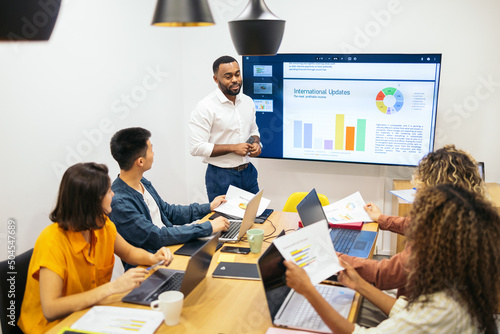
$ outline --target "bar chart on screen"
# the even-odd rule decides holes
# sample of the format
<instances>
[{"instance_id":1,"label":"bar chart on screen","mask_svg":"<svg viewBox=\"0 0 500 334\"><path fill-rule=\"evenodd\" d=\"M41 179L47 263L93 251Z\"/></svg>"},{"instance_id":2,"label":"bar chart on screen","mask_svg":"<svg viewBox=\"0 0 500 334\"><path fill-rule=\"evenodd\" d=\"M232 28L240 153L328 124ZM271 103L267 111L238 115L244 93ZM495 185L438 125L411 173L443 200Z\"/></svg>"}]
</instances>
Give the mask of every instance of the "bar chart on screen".
<instances>
[{"instance_id":1,"label":"bar chart on screen","mask_svg":"<svg viewBox=\"0 0 500 334\"><path fill-rule=\"evenodd\" d=\"M325 119L314 121L293 120L293 147L301 149L312 149L330 151L334 150L347 151L357 151L361 152L365 151L367 119L356 119L346 120L345 114L336 114L329 120Z\"/></svg>"}]
</instances>

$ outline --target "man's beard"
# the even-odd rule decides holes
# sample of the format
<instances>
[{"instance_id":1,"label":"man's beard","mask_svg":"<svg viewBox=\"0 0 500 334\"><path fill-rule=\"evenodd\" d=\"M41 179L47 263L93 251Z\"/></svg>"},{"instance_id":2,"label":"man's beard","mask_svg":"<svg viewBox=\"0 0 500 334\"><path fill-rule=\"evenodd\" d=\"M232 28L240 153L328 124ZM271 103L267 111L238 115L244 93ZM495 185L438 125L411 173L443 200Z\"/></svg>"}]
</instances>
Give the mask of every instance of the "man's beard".
<instances>
[{"instance_id":1,"label":"man's beard","mask_svg":"<svg viewBox=\"0 0 500 334\"><path fill-rule=\"evenodd\" d=\"M241 89L241 85L239 85L239 89L235 92L231 90L225 86L224 86L220 83L219 82L219 87L224 94L235 96L238 95Z\"/></svg>"}]
</instances>

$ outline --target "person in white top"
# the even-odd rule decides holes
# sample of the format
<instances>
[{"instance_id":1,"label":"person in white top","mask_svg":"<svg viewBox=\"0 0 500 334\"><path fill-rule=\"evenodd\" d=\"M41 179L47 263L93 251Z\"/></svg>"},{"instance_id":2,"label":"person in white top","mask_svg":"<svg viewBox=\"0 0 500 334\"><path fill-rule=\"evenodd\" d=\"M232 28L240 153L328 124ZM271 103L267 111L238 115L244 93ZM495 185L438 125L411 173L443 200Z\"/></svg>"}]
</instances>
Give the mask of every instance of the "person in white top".
<instances>
[{"instance_id":1,"label":"person in white top","mask_svg":"<svg viewBox=\"0 0 500 334\"><path fill-rule=\"evenodd\" d=\"M225 195L230 184L244 190L254 193L259 191L257 170L250 162L250 158L260 155L261 151L260 136L256 122L254 102L250 97L241 93L242 79L239 65L235 58L228 56L222 56L213 62L213 78L218 88L199 102L193 111L189 123L190 137L189 135L190 153L194 156L202 156L204 162L208 164L205 179L208 197L210 202L219 195Z\"/></svg>"},{"instance_id":2,"label":"person in white top","mask_svg":"<svg viewBox=\"0 0 500 334\"><path fill-rule=\"evenodd\" d=\"M396 299L384 293L362 279L351 265L341 259L341 263L346 269L340 272L339 281L348 287L354 289L382 310L389 318L373 328L365 328L351 323L338 314L317 291L311 283L306 272L291 261L285 261L287 285L307 298L323 320L334 333L477 333L498 333L495 322L495 314L498 310L500 291L500 242L500 218L495 208L481 195L450 184L445 184L419 190L411 212L412 223L406 241L412 243L412 250L410 258L410 271L406 288L407 296Z\"/></svg>"}]
</instances>

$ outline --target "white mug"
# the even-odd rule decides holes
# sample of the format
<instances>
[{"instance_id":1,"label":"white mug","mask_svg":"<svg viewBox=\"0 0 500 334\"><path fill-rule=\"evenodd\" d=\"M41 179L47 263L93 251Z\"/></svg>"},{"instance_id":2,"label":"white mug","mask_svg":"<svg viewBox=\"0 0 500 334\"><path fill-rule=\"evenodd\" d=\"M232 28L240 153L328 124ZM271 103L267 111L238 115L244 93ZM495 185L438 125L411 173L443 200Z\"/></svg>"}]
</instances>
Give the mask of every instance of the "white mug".
<instances>
[{"instance_id":1,"label":"white mug","mask_svg":"<svg viewBox=\"0 0 500 334\"><path fill-rule=\"evenodd\" d=\"M163 313L165 325L172 326L179 324L182 309L184 296L182 292L176 291L167 291L162 293L158 296L158 300L152 302L150 306L154 310L159 310Z\"/></svg>"}]
</instances>

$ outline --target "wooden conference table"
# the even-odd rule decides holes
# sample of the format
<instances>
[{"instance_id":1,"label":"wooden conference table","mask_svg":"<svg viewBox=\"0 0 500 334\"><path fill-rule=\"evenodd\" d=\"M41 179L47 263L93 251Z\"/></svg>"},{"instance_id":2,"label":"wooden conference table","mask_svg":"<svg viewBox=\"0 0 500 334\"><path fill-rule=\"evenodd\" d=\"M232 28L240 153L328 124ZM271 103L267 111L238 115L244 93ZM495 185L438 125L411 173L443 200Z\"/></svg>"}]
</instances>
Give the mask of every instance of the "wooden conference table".
<instances>
[{"instance_id":1,"label":"wooden conference table","mask_svg":"<svg viewBox=\"0 0 500 334\"><path fill-rule=\"evenodd\" d=\"M170 327L163 323L155 333L265 333L272 324L263 287L261 281L254 281L230 279L212 278L212 274L217 265L220 250L215 253L206 278L185 298L181 318L180 324ZM271 235L276 236L284 229L285 231L297 229L299 218L298 213L274 212L264 224L254 224L253 228L260 228L265 230L265 236ZM121 302L121 298L126 294L118 294L110 297L101 303L101 305L149 309L148 307ZM57 333L64 327L69 327L89 309L85 309L70 315L47 333ZM174 259L168 268L185 270L190 257L178 255L174 255ZM245 255L236 254L235 262L256 263L261 254L251 254ZM357 293L348 318L353 323L356 319L362 297ZM364 224L363 230L378 231L378 224L374 223ZM169 246L172 253L182 245ZM248 242L241 242L236 245L248 248ZM262 248L263 252L271 243L264 242ZM272 223L277 227L275 232ZM369 257L373 256L373 248Z\"/></svg>"}]
</instances>

